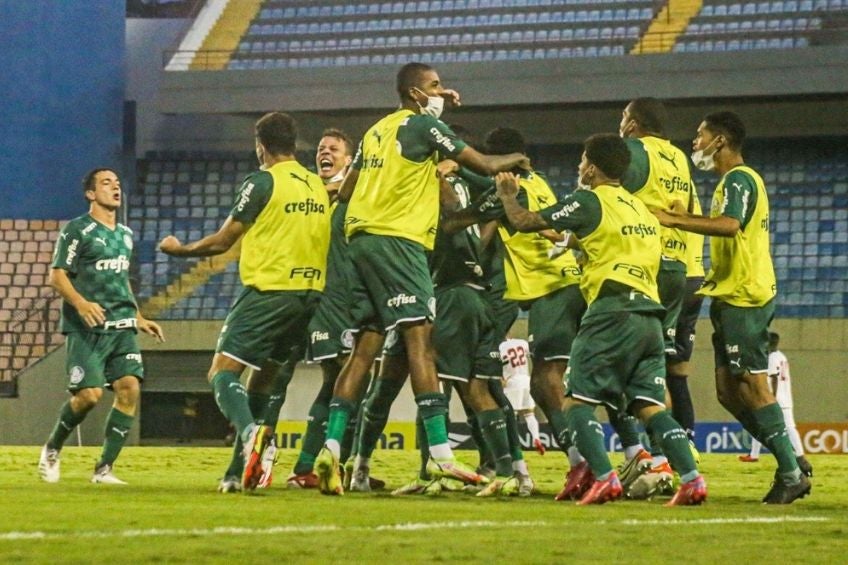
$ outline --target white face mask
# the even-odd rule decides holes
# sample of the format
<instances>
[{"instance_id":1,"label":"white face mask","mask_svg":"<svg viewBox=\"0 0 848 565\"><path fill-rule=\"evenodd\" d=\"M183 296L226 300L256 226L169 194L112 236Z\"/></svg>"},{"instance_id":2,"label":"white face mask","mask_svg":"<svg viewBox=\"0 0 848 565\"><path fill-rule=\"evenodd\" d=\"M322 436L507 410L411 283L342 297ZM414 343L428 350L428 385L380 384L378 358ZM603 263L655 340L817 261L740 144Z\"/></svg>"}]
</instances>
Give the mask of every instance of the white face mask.
<instances>
[{"instance_id":1,"label":"white face mask","mask_svg":"<svg viewBox=\"0 0 848 565\"><path fill-rule=\"evenodd\" d=\"M691 155L691 159L696 168L707 172L715 170L716 167L714 159L715 154L719 149L714 149L710 154L706 154L706 151L713 145L710 143L707 148L694 151Z\"/></svg>"},{"instance_id":2,"label":"white face mask","mask_svg":"<svg viewBox=\"0 0 848 565\"><path fill-rule=\"evenodd\" d=\"M445 99L440 96L427 96L428 101L426 106L422 106L418 103L421 114L429 115L437 119L439 119L443 112ZM422 93L426 95L422 90L415 89Z\"/></svg>"}]
</instances>

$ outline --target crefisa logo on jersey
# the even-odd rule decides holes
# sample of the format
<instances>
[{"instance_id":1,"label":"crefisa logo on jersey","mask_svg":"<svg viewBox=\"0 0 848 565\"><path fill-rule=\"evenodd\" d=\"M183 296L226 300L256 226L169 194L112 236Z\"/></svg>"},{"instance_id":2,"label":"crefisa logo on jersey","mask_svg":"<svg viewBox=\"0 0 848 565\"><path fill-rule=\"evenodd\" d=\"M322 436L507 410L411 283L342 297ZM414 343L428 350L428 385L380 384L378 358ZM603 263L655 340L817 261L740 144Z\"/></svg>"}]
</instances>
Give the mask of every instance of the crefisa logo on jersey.
<instances>
[{"instance_id":1,"label":"crefisa logo on jersey","mask_svg":"<svg viewBox=\"0 0 848 565\"><path fill-rule=\"evenodd\" d=\"M83 379L85 375L84 369L80 366L74 366L71 370L69 376L71 384L75 385L80 383Z\"/></svg>"},{"instance_id":2,"label":"crefisa logo on jersey","mask_svg":"<svg viewBox=\"0 0 848 565\"><path fill-rule=\"evenodd\" d=\"M95 264L96 271L107 271L105 270L113 271L118 274L129 270L129 261L126 255L121 255L116 258L98 260Z\"/></svg>"}]
</instances>

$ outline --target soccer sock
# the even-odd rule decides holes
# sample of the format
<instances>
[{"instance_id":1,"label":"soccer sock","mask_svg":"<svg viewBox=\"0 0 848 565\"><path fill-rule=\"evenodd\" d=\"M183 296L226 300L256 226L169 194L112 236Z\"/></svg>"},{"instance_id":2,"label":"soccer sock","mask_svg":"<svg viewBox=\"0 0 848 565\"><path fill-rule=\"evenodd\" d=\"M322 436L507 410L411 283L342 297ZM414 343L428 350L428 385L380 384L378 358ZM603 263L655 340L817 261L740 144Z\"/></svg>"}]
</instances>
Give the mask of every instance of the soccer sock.
<instances>
[{"instance_id":1,"label":"soccer sock","mask_svg":"<svg viewBox=\"0 0 848 565\"><path fill-rule=\"evenodd\" d=\"M239 379L239 374L233 371L219 371L213 378L211 382L216 402L224 416L234 425L237 433L244 441L246 432L254 422L253 416L248 403L247 394Z\"/></svg>"},{"instance_id":2,"label":"soccer sock","mask_svg":"<svg viewBox=\"0 0 848 565\"><path fill-rule=\"evenodd\" d=\"M276 432L276 426L279 419L279 415L286 398L288 385L293 377L296 363L286 362L279 366L273 379L271 392L261 413L255 413L259 422L269 426Z\"/></svg>"},{"instance_id":3,"label":"soccer sock","mask_svg":"<svg viewBox=\"0 0 848 565\"><path fill-rule=\"evenodd\" d=\"M302 440L300 453L294 467L293 472L300 475L308 473L313 470L315 459L324 443L329 412L329 406L327 401L318 401L323 399L319 396L312 405L309 411L306 430Z\"/></svg>"},{"instance_id":4,"label":"soccer sock","mask_svg":"<svg viewBox=\"0 0 848 565\"><path fill-rule=\"evenodd\" d=\"M750 457L754 459L758 459L761 451L762 444L756 439L752 439L750 453L749 452Z\"/></svg>"},{"instance_id":5,"label":"soccer sock","mask_svg":"<svg viewBox=\"0 0 848 565\"><path fill-rule=\"evenodd\" d=\"M236 434L233 446L233 451L230 463L225 473L225 477L241 477L244 471L244 466L243 443L240 437Z\"/></svg>"},{"instance_id":6,"label":"soccer sock","mask_svg":"<svg viewBox=\"0 0 848 565\"><path fill-rule=\"evenodd\" d=\"M507 428L507 435L509 442L511 455L514 462L524 460L523 452L519 437L517 420L513 409L503 390L503 386L499 380L489 379L489 392L504 412Z\"/></svg>"},{"instance_id":7,"label":"soccer sock","mask_svg":"<svg viewBox=\"0 0 848 565\"><path fill-rule=\"evenodd\" d=\"M360 418L358 418L360 410L351 413L351 417L346 425L340 447L340 461L343 465L347 461L351 453L356 431L359 426L358 422Z\"/></svg>"},{"instance_id":8,"label":"soccer sock","mask_svg":"<svg viewBox=\"0 0 848 565\"><path fill-rule=\"evenodd\" d=\"M509 442L507 436L506 423L503 411L499 408L478 412L477 417L484 440L494 456L495 470L497 476L511 476L512 472L512 459L510 455Z\"/></svg>"},{"instance_id":9,"label":"soccer sock","mask_svg":"<svg viewBox=\"0 0 848 565\"><path fill-rule=\"evenodd\" d=\"M259 424L264 424L263 416L268 405L271 395L263 393L250 391L248 389L247 393L248 401L248 405L255 422Z\"/></svg>"},{"instance_id":10,"label":"soccer sock","mask_svg":"<svg viewBox=\"0 0 848 565\"><path fill-rule=\"evenodd\" d=\"M525 423L531 436L534 441L540 439L539 432L539 423L534 413L530 412L525 414L524 415Z\"/></svg>"},{"instance_id":11,"label":"soccer sock","mask_svg":"<svg viewBox=\"0 0 848 565\"><path fill-rule=\"evenodd\" d=\"M420 415L416 417L416 437L418 445L420 459L419 474L419 479L425 480L429 480L430 476L426 469L427 463L430 456L430 449L424 424Z\"/></svg>"},{"instance_id":12,"label":"soccer sock","mask_svg":"<svg viewBox=\"0 0 848 565\"><path fill-rule=\"evenodd\" d=\"M751 436L762 443L764 443L757 419L753 413L753 412L745 408L738 414L735 415L746 431L748 431Z\"/></svg>"},{"instance_id":13,"label":"soccer sock","mask_svg":"<svg viewBox=\"0 0 848 565\"><path fill-rule=\"evenodd\" d=\"M370 459L388 420L390 408L403 386L404 380L384 379L377 379L373 389L365 402L362 417L362 423L358 440L358 454L366 458Z\"/></svg>"},{"instance_id":14,"label":"soccer sock","mask_svg":"<svg viewBox=\"0 0 848 565\"><path fill-rule=\"evenodd\" d=\"M568 449L572 444L572 436L569 431L569 421L564 411L560 410L555 410L545 414L555 435L557 443L562 451L567 455Z\"/></svg>"},{"instance_id":15,"label":"soccer sock","mask_svg":"<svg viewBox=\"0 0 848 565\"><path fill-rule=\"evenodd\" d=\"M523 459L520 460L513 460L512 464L514 472L516 472L522 475L529 476L529 470L526 461Z\"/></svg>"},{"instance_id":16,"label":"soccer sock","mask_svg":"<svg viewBox=\"0 0 848 565\"><path fill-rule=\"evenodd\" d=\"M105 464L112 465L117 458L126 441L127 437L135 418L118 410L113 407L110 411L107 418L105 428L105 437L102 452L97 467L99 467Z\"/></svg>"},{"instance_id":17,"label":"soccer sock","mask_svg":"<svg viewBox=\"0 0 848 565\"><path fill-rule=\"evenodd\" d=\"M341 442L351 416L356 410L356 406L348 400L340 397L333 397L329 406L330 410L329 412L325 445L337 458L340 457L341 447Z\"/></svg>"},{"instance_id":18,"label":"soccer sock","mask_svg":"<svg viewBox=\"0 0 848 565\"><path fill-rule=\"evenodd\" d=\"M574 467L584 461L583 457L576 446L572 445L567 448L566 452L569 462L570 467Z\"/></svg>"},{"instance_id":19,"label":"soccer sock","mask_svg":"<svg viewBox=\"0 0 848 565\"><path fill-rule=\"evenodd\" d=\"M625 451L625 456L629 459L636 455L634 454L628 457L628 453L632 453L634 449L637 454L642 448L637 427L637 420L622 410L614 410L607 406L606 408L610 424L618 435L620 443Z\"/></svg>"},{"instance_id":20,"label":"soccer sock","mask_svg":"<svg viewBox=\"0 0 848 565\"><path fill-rule=\"evenodd\" d=\"M796 483L800 478L800 473L793 449L788 437L782 411L776 402L752 411L762 435L762 443L770 450L777 460L778 464L778 473L784 478Z\"/></svg>"},{"instance_id":21,"label":"soccer sock","mask_svg":"<svg viewBox=\"0 0 848 565\"><path fill-rule=\"evenodd\" d=\"M663 410L650 418L646 424L647 428L658 441L662 443L662 449L673 469L678 472L683 482L687 482L697 477L697 467L688 442L688 437L684 429L673 418L669 410ZM691 472L695 472L694 477Z\"/></svg>"},{"instance_id":22,"label":"soccer sock","mask_svg":"<svg viewBox=\"0 0 848 565\"><path fill-rule=\"evenodd\" d=\"M568 409L565 415L567 426L571 431L571 439L588 463L597 480L605 480L613 469L605 449L603 430L601 425L594 414L594 407L584 404L575 404Z\"/></svg>"},{"instance_id":23,"label":"soccer sock","mask_svg":"<svg viewBox=\"0 0 848 565\"><path fill-rule=\"evenodd\" d=\"M78 414L72 411L71 400L69 399L62 405L58 419L46 443L48 449L60 450L74 428L82 422L88 413L82 413Z\"/></svg>"},{"instance_id":24,"label":"soccer sock","mask_svg":"<svg viewBox=\"0 0 848 565\"><path fill-rule=\"evenodd\" d=\"M489 467L493 468L495 465L495 459L488 443L482 430L482 426L479 420L479 416L469 410L466 413L467 420L473 440L478 450L479 462L479 467Z\"/></svg>"},{"instance_id":25,"label":"soccer sock","mask_svg":"<svg viewBox=\"0 0 848 565\"><path fill-rule=\"evenodd\" d=\"M672 403L672 416L685 430L689 440L694 440L694 433L695 417L694 408L688 384L688 378L683 376L668 376L666 383Z\"/></svg>"},{"instance_id":26,"label":"soccer sock","mask_svg":"<svg viewBox=\"0 0 848 565\"><path fill-rule=\"evenodd\" d=\"M447 423L446 419L448 407L445 395L439 392L422 393L415 396L415 401L418 407L418 413L422 419L430 454L436 459L440 460L453 458L453 454L448 442Z\"/></svg>"}]
</instances>

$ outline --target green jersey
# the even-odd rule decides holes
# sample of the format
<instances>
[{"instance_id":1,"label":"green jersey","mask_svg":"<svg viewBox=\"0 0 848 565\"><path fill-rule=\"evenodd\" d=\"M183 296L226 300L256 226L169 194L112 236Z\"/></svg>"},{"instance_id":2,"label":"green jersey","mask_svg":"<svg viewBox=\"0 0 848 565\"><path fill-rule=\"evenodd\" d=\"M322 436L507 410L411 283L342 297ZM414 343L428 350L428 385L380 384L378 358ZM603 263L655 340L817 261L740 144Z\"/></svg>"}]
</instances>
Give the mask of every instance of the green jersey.
<instances>
[{"instance_id":1,"label":"green jersey","mask_svg":"<svg viewBox=\"0 0 848 565\"><path fill-rule=\"evenodd\" d=\"M430 268L435 288L442 289L461 284L471 284L484 288L483 270L480 263L480 230L478 224L473 224L465 229L449 235L442 228L438 229L434 251L430 259ZM460 200L461 207L465 208L470 202L469 188L464 180L456 176L452 176L448 180Z\"/></svg>"},{"instance_id":2,"label":"green jersey","mask_svg":"<svg viewBox=\"0 0 848 565\"><path fill-rule=\"evenodd\" d=\"M88 327L71 304L63 302L61 329L62 333L89 331L97 333L136 328L137 306L129 284L129 268L133 245L131 228L118 223L114 230L93 219L88 213L70 221L61 231L55 247L52 267L65 270L75 290L88 301L99 304L105 311L105 324L92 328Z\"/></svg>"},{"instance_id":3,"label":"green jersey","mask_svg":"<svg viewBox=\"0 0 848 565\"><path fill-rule=\"evenodd\" d=\"M347 294L350 290L349 274L354 268L348 252L348 244L345 234L345 219L348 203L337 201L331 205L331 232L329 249L327 257L327 273L325 294L340 292Z\"/></svg>"}]
</instances>

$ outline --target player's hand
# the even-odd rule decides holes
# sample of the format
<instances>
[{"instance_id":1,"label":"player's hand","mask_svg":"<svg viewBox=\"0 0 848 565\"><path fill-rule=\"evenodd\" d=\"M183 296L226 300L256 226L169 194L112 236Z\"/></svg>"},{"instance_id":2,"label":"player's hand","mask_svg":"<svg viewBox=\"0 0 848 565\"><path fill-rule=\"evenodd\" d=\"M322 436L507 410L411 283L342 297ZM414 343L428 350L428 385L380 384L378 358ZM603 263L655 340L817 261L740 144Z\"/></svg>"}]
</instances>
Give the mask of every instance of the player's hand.
<instances>
[{"instance_id":1,"label":"player's hand","mask_svg":"<svg viewBox=\"0 0 848 565\"><path fill-rule=\"evenodd\" d=\"M81 303L76 306L76 310L87 326L91 328L101 325L106 322L105 310L97 303L83 300Z\"/></svg>"},{"instance_id":2,"label":"player's hand","mask_svg":"<svg viewBox=\"0 0 848 565\"><path fill-rule=\"evenodd\" d=\"M688 210L681 200L675 199L672 203L671 207L668 211L671 215L682 216L688 215Z\"/></svg>"},{"instance_id":3,"label":"player's hand","mask_svg":"<svg viewBox=\"0 0 848 565\"><path fill-rule=\"evenodd\" d=\"M450 106L455 107L461 106L460 95L456 90L450 89L444 89L440 94Z\"/></svg>"},{"instance_id":4,"label":"player's hand","mask_svg":"<svg viewBox=\"0 0 848 565\"><path fill-rule=\"evenodd\" d=\"M158 246L160 250L164 253L168 255L176 255L178 251L182 246L181 242L174 235L169 235L161 240Z\"/></svg>"},{"instance_id":5,"label":"player's hand","mask_svg":"<svg viewBox=\"0 0 848 565\"><path fill-rule=\"evenodd\" d=\"M137 316L137 326L139 330L155 338L160 343L164 342L165 340L163 332L160 326L155 322L144 318L140 315Z\"/></svg>"},{"instance_id":6,"label":"player's hand","mask_svg":"<svg viewBox=\"0 0 848 565\"><path fill-rule=\"evenodd\" d=\"M529 157L524 156L522 160L515 166L518 168L527 171L531 171L532 169L531 163Z\"/></svg>"},{"instance_id":7,"label":"player's hand","mask_svg":"<svg viewBox=\"0 0 848 565\"><path fill-rule=\"evenodd\" d=\"M516 175L508 172L500 172L495 176L496 188L496 193L498 197L502 199L509 198L514 198L518 192L519 187Z\"/></svg>"},{"instance_id":8,"label":"player's hand","mask_svg":"<svg viewBox=\"0 0 848 565\"><path fill-rule=\"evenodd\" d=\"M457 172L459 169L459 165L456 161L449 159L444 159L438 163L437 168L437 172L438 176L443 177L448 176L453 173Z\"/></svg>"},{"instance_id":9,"label":"player's hand","mask_svg":"<svg viewBox=\"0 0 848 565\"><path fill-rule=\"evenodd\" d=\"M652 212L657 218L660 224L665 227L675 227L676 220L679 216L671 213L664 210L657 209L653 209Z\"/></svg>"}]
</instances>

